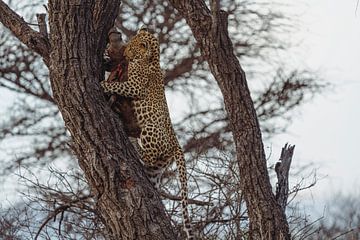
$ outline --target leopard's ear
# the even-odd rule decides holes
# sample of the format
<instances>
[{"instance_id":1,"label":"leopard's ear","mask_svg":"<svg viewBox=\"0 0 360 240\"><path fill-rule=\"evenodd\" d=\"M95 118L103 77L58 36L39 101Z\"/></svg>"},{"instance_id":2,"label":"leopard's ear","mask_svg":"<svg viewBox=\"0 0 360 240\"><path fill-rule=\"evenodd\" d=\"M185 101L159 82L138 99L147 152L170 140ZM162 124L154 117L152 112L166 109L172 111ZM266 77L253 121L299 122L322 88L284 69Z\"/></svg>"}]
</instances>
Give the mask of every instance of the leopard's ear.
<instances>
[{"instance_id":1,"label":"leopard's ear","mask_svg":"<svg viewBox=\"0 0 360 240\"><path fill-rule=\"evenodd\" d=\"M149 29L148 29L146 25L142 25L137 32L138 33L140 33L142 31L148 32Z\"/></svg>"}]
</instances>

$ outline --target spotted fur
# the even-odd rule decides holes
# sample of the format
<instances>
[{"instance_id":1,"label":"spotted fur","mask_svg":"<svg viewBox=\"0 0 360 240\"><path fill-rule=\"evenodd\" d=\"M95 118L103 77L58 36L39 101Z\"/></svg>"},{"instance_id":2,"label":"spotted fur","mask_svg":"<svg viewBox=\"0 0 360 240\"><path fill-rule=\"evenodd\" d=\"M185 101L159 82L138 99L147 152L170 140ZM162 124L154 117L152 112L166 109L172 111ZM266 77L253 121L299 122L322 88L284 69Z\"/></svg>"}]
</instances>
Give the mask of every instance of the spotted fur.
<instances>
[{"instance_id":1,"label":"spotted fur","mask_svg":"<svg viewBox=\"0 0 360 240\"><path fill-rule=\"evenodd\" d=\"M194 239L191 229L190 220L188 212L187 185L186 166L183 152L179 144L172 126L168 110L164 89L163 76L159 63L160 57L159 42L155 37L144 29L140 29L136 36L131 39L125 50L125 56L129 63L128 68L128 81L124 82L111 82L103 81L101 84L105 92L117 93L122 96L129 97L133 99L136 120L141 129L140 140L140 152L145 169L150 179L158 189L160 182L161 176L165 169L175 161L177 166L181 188L181 202L184 226L188 239Z\"/></svg>"}]
</instances>

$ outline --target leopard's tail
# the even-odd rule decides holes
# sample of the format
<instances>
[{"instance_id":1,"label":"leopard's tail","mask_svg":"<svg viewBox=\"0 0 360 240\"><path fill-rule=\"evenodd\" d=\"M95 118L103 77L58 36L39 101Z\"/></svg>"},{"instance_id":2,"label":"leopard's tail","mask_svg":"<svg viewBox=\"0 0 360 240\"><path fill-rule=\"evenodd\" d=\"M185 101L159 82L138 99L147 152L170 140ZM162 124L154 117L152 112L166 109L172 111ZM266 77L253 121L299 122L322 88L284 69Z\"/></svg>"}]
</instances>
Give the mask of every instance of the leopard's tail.
<instances>
[{"instance_id":1,"label":"leopard's tail","mask_svg":"<svg viewBox=\"0 0 360 240\"><path fill-rule=\"evenodd\" d=\"M194 238L193 232L192 229L191 222L188 210L188 192L187 181L186 164L183 151L179 148L175 153L175 159L178 171L179 178L181 186L180 192L181 194L181 203L183 220L184 228L185 233L186 231L187 239L189 240L193 240Z\"/></svg>"}]
</instances>

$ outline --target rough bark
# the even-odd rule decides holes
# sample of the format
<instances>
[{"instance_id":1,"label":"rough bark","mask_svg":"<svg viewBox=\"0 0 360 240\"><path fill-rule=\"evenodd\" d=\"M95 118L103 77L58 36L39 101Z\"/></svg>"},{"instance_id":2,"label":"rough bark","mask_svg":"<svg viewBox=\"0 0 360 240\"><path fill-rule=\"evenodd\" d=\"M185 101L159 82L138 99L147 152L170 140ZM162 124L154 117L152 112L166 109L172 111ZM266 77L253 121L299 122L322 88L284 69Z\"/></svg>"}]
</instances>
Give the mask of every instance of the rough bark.
<instances>
[{"instance_id":1,"label":"rough bark","mask_svg":"<svg viewBox=\"0 0 360 240\"><path fill-rule=\"evenodd\" d=\"M201 49L202 54L208 62L210 69L216 80L224 97L224 101L234 139L236 146L236 150L241 177L240 185L245 197L250 221L250 239L290 239L289 229L285 213L277 202L272 190L267 170L266 161L260 129L255 109L248 88L245 74L233 52L233 47L227 31L227 13L223 11L219 10L219 1L210 1L211 12L203 0L199 1L195 0L169 0L173 5L186 20L192 31Z\"/></svg>"},{"instance_id":2,"label":"rough bark","mask_svg":"<svg viewBox=\"0 0 360 240\"><path fill-rule=\"evenodd\" d=\"M96 1L50 0L48 5L49 13L50 39L51 47L42 34L28 28L24 21L0 0L1 9L0 20L24 43L43 56L49 67L51 85L55 101L58 105L66 126L72 137L72 147L84 172L92 191L97 197L96 201L99 213L105 225L110 239L178 239L156 191L144 175L137 155L124 133L121 123L107 105L104 95L99 83L104 77L102 67L102 55L105 48L107 33L111 27L118 12L119 0L105 1ZM14 17L10 20L6 19L5 15ZM23 30L28 31L24 36Z\"/></svg>"}]
</instances>

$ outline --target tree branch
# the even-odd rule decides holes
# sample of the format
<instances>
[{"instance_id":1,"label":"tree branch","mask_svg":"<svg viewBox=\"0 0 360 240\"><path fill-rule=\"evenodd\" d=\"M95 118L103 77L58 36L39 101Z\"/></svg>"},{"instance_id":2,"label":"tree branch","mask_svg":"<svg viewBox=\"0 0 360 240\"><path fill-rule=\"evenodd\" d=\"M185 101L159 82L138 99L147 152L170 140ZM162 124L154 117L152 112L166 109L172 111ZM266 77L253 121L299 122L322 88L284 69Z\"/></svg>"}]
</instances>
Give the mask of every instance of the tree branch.
<instances>
[{"instance_id":1,"label":"tree branch","mask_svg":"<svg viewBox=\"0 0 360 240\"><path fill-rule=\"evenodd\" d=\"M36 14L37 19L40 33L45 37L47 38L48 37L48 33L45 19L46 15L47 14Z\"/></svg>"},{"instance_id":2,"label":"tree branch","mask_svg":"<svg viewBox=\"0 0 360 240\"><path fill-rule=\"evenodd\" d=\"M86 195L73 200L67 204L56 207L46 218L41 225L38 230L34 238L34 240L37 240L40 234L44 227L48 224L50 220L55 219L58 214L61 214L61 218L59 222L59 235L61 235L60 227L64 212L66 211L73 206L73 204L77 203L78 202L83 201L94 196L90 195Z\"/></svg>"},{"instance_id":3,"label":"tree branch","mask_svg":"<svg viewBox=\"0 0 360 240\"><path fill-rule=\"evenodd\" d=\"M0 0L0 22L11 31L12 31L15 36L23 43L30 48L42 56L46 65L49 66L49 62L50 44L48 38L41 33L34 30L30 27L28 25L21 16L20 16L10 8L7 4Z\"/></svg>"},{"instance_id":4,"label":"tree branch","mask_svg":"<svg viewBox=\"0 0 360 240\"><path fill-rule=\"evenodd\" d=\"M285 145L282 149L280 158L278 162L277 162L275 166L275 170L277 175L278 181L276 189L276 199L279 204L285 213L289 190L289 172L294 151L295 145L291 146L292 145L285 144Z\"/></svg>"},{"instance_id":5,"label":"tree branch","mask_svg":"<svg viewBox=\"0 0 360 240\"><path fill-rule=\"evenodd\" d=\"M182 199L181 197L164 192L166 191L161 191L160 193L162 197L175 201L181 201ZM188 202L189 204L193 204L201 206L212 206L213 204L214 203L208 202L192 199L188 199Z\"/></svg>"}]
</instances>

